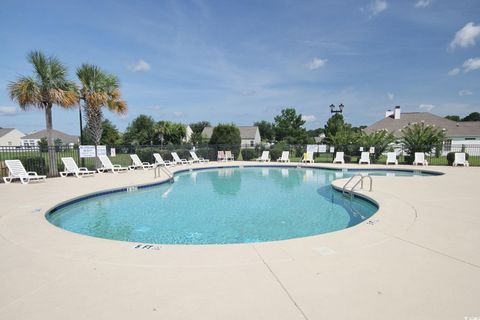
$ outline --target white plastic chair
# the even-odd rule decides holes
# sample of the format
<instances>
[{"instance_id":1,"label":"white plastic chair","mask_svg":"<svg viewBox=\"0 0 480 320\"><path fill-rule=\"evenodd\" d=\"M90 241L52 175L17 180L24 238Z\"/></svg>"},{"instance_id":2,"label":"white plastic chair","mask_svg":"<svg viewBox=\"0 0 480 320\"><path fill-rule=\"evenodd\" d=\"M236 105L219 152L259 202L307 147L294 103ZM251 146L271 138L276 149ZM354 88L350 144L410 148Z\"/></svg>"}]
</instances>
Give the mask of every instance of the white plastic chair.
<instances>
[{"instance_id":1,"label":"white plastic chair","mask_svg":"<svg viewBox=\"0 0 480 320\"><path fill-rule=\"evenodd\" d=\"M129 167L134 169L141 168L144 170L151 169L155 166L154 165L149 163L150 162L142 162L138 156L137 154L130 154L130 156L132 160L132 165Z\"/></svg>"},{"instance_id":2,"label":"white plastic chair","mask_svg":"<svg viewBox=\"0 0 480 320\"><path fill-rule=\"evenodd\" d=\"M458 165L465 166L469 167L469 163L466 159L466 154L462 152L460 153L455 153L455 158L453 164L453 166L460 166Z\"/></svg>"},{"instance_id":3,"label":"white plastic chair","mask_svg":"<svg viewBox=\"0 0 480 320\"><path fill-rule=\"evenodd\" d=\"M283 151L281 157L277 159L277 162L284 162L286 163L290 162L289 157L289 151Z\"/></svg>"},{"instance_id":4,"label":"white plastic chair","mask_svg":"<svg viewBox=\"0 0 480 320\"><path fill-rule=\"evenodd\" d=\"M199 158L194 151L190 151L190 154L192 158L194 163L196 162L200 163L205 162L209 162L209 159L204 159L203 157Z\"/></svg>"},{"instance_id":5,"label":"white plastic chair","mask_svg":"<svg viewBox=\"0 0 480 320\"><path fill-rule=\"evenodd\" d=\"M263 151L261 157L256 159L256 161L263 162L270 162L269 151Z\"/></svg>"},{"instance_id":6,"label":"white plastic chair","mask_svg":"<svg viewBox=\"0 0 480 320\"><path fill-rule=\"evenodd\" d=\"M80 178L84 176L92 176L97 172L88 170L88 168L84 167L78 167L77 163L75 161L72 157L62 157L61 159L64 165L64 171L60 172L61 177L65 177L69 175L69 174L73 174L78 178Z\"/></svg>"},{"instance_id":7,"label":"white plastic chair","mask_svg":"<svg viewBox=\"0 0 480 320\"><path fill-rule=\"evenodd\" d=\"M304 163L314 163L313 154L313 152L308 152L304 153L304 156L301 162Z\"/></svg>"},{"instance_id":8,"label":"white plastic chair","mask_svg":"<svg viewBox=\"0 0 480 320\"><path fill-rule=\"evenodd\" d=\"M176 164L180 164L184 165L193 163L193 160L181 159L176 152L172 152L171 154L175 163Z\"/></svg>"},{"instance_id":9,"label":"white plastic chair","mask_svg":"<svg viewBox=\"0 0 480 320\"><path fill-rule=\"evenodd\" d=\"M234 161L234 157L231 151L225 151L225 161L230 161L228 160Z\"/></svg>"},{"instance_id":10,"label":"white plastic chair","mask_svg":"<svg viewBox=\"0 0 480 320\"><path fill-rule=\"evenodd\" d=\"M398 161L396 155L396 153L394 152L388 152L387 155L386 165L393 164L398 165Z\"/></svg>"},{"instance_id":11,"label":"white plastic chair","mask_svg":"<svg viewBox=\"0 0 480 320\"><path fill-rule=\"evenodd\" d=\"M333 163L339 163L343 164L345 163L344 158L344 152L336 152L336 156L334 160L333 159Z\"/></svg>"},{"instance_id":12,"label":"white plastic chair","mask_svg":"<svg viewBox=\"0 0 480 320\"><path fill-rule=\"evenodd\" d=\"M4 183L10 183L15 179L19 179L22 184L26 184L32 181L46 181L46 175L39 175L33 171L26 171L23 165L20 160L5 160L5 163L8 168L9 172L9 177L3 177Z\"/></svg>"},{"instance_id":13,"label":"white plastic chair","mask_svg":"<svg viewBox=\"0 0 480 320\"><path fill-rule=\"evenodd\" d=\"M414 155L415 158L414 159L413 165L421 165L428 166L428 162L425 158L425 154L422 152L416 152Z\"/></svg>"},{"instance_id":14,"label":"white plastic chair","mask_svg":"<svg viewBox=\"0 0 480 320\"><path fill-rule=\"evenodd\" d=\"M361 157L359 161L359 164L370 164L370 156L369 152L362 152L361 155Z\"/></svg>"},{"instance_id":15,"label":"white plastic chair","mask_svg":"<svg viewBox=\"0 0 480 320\"><path fill-rule=\"evenodd\" d=\"M217 161L226 161L225 154L225 152L223 151L218 151L217 156Z\"/></svg>"},{"instance_id":16,"label":"white plastic chair","mask_svg":"<svg viewBox=\"0 0 480 320\"><path fill-rule=\"evenodd\" d=\"M99 155L98 157L102 163L102 167L97 169L98 172L106 172L111 171L112 173L125 172L129 170L129 168L127 167L122 167L121 165L117 164L112 164L112 163L109 158L105 155Z\"/></svg>"},{"instance_id":17,"label":"white plastic chair","mask_svg":"<svg viewBox=\"0 0 480 320\"><path fill-rule=\"evenodd\" d=\"M171 161L167 160L163 160L163 159L159 153L153 153L154 158L157 165L162 166L169 166L174 164Z\"/></svg>"}]
</instances>

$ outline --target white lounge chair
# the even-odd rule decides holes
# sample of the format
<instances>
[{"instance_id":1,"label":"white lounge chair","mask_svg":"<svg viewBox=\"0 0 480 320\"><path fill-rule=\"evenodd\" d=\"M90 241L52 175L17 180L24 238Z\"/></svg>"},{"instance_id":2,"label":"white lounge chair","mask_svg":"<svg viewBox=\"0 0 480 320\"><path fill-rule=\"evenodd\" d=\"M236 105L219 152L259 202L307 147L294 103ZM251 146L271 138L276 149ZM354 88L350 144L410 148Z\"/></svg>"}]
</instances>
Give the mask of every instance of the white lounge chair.
<instances>
[{"instance_id":1,"label":"white lounge chair","mask_svg":"<svg viewBox=\"0 0 480 320\"><path fill-rule=\"evenodd\" d=\"M199 163L209 162L209 159L205 159L202 157L199 158L194 151L190 151L190 154L192 158L194 163L196 162Z\"/></svg>"},{"instance_id":2,"label":"white lounge chair","mask_svg":"<svg viewBox=\"0 0 480 320\"><path fill-rule=\"evenodd\" d=\"M360 157L359 164L365 163L363 164L370 164L370 156L369 152L362 152L361 155L361 159Z\"/></svg>"},{"instance_id":3,"label":"white lounge chair","mask_svg":"<svg viewBox=\"0 0 480 320\"><path fill-rule=\"evenodd\" d=\"M159 153L153 153L153 155L155 159L157 165L164 166L168 166L173 165L175 164L168 160L163 160L163 159Z\"/></svg>"},{"instance_id":4,"label":"white lounge chair","mask_svg":"<svg viewBox=\"0 0 480 320\"><path fill-rule=\"evenodd\" d=\"M304 153L304 154L303 158L301 162L304 163L314 163L313 154L313 152L308 152Z\"/></svg>"},{"instance_id":5,"label":"white lounge chair","mask_svg":"<svg viewBox=\"0 0 480 320\"><path fill-rule=\"evenodd\" d=\"M138 156L137 154L130 154L130 156L132 160L132 165L128 167L130 167L132 169L142 168L144 170L151 169L155 166L154 165L149 163L150 162L142 162Z\"/></svg>"},{"instance_id":6,"label":"white lounge chair","mask_svg":"<svg viewBox=\"0 0 480 320\"><path fill-rule=\"evenodd\" d=\"M229 160L233 161L235 160L233 155L231 151L225 151L225 161L229 161Z\"/></svg>"},{"instance_id":7,"label":"white lounge chair","mask_svg":"<svg viewBox=\"0 0 480 320\"><path fill-rule=\"evenodd\" d=\"M3 177L4 183L9 183L18 178L21 182L23 184L29 183L31 181L45 181L46 177L45 175L39 175L33 171L26 171L23 165L20 160L5 160L5 163L8 168L9 172L9 177Z\"/></svg>"},{"instance_id":8,"label":"white lounge chair","mask_svg":"<svg viewBox=\"0 0 480 320\"><path fill-rule=\"evenodd\" d=\"M344 158L344 152L336 152L336 155L334 161L333 159L333 163L339 163L343 164L345 163Z\"/></svg>"},{"instance_id":9,"label":"white lounge chair","mask_svg":"<svg viewBox=\"0 0 480 320\"><path fill-rule=\"evenodd\" d=\"M263 151L261 157L257 158L256 161L263 162L270 162L269 151Z\"/></svg>"},{"instance_id":10,"label":"white lounge chair","mask_svg":"<svg viewBox=\"0 0 480 320\"><path fill-rule=\"evenodd\" d=\"M218 151L217 156L217 161L226 161L225 154L225 152L223 151Z\"/></svg>"},{"instance_id":11,"label":"white lounge chair","mask_svg":"<svg viewBox=\"0 0 480 320\"><path fill-rule=\"evenodd\" d=\"M469 163L466 159L466 154L462 152L460 153L455 153L455 158L453 164L453 166L460 166L458 165L465 166L469 167Z\"/></svg>"},{"instance_id":12,"label":"white lounge chair","mask_svg":"<svg viewBox=\"0 0 480 320\"><path fill-rule=\"evenodd\" d=\"M182 159L180 158L176 152L172 152L171 154L173 158L175 164L180 164L184 165L188 164L192 164L193 162L192 160Z\"/></svg>"},{"instance_id":13,"label":"white lounge chair","mask_svg":"<svg viewBox=\"0 0 480 320\"><path fill-rule=\"evenodd\" d=\"M392 164L397 165L398 165L398 161L396 155L396 153L394 152L388 152L387 155L386 165Z\"/></svg>"},{"instance_id":14,"label":"white lounge chair","mask_svg":"<svg viewBox=\"0 0 480 320\"><path fill-rule=\"evenodd\" d=\"M281 157L277 159L277 162L284 162L286 163L290 162L289 157L289 151L283 151Z\"/></svg>"},{"instance_id":15,"label":"white lounge chair","mask_svg":"<svg viewBox=\"0 0 480 320\"><path fill-rule=\"evenodd\" d=\"M97 172L88 170L88 168L84 167L78 167L77 163L75 161L72 157L62 157L61 159L64 165L64 171L60 173L61 177L65 177L71 174L75 175L78 178L85 176L92 176Z\"/></svg>"},{"instance_id":16,"label":"white lounge chair","mask_svg":"<svg viewBox=\"0 0 480 320\"><path fill-rule=\"evenodd\" d=\"M111 171L112 173L125 172L129 170L129 168L127 167L122 167L121 165L117 164L112 164L112 163L109 158L105 155L99 155L98 157L102 163L102 167L97 169L98 172L106 172Z\"/></svg>"},{"instance_id":17,"label":"white lounge chair","mask_svg":"<svg viewBox=\"0 0 480 320\"><path fill-rule=\"evenodd\" d=\"M414 159L413 165L421 165L428 166L428 162L425 158L425 153L421 152L416 152L414 155L415 158Z\"/></svg>"}]
</instances>

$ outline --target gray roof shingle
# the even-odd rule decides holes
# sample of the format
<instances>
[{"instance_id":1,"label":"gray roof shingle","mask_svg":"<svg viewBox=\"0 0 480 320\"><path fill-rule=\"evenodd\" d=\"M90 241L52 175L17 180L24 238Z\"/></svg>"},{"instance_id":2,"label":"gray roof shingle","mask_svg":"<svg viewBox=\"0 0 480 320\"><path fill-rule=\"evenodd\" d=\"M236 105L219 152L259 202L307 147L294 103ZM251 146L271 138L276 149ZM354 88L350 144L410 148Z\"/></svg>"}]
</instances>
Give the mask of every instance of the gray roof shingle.
<instances>
[{"instance_id":1,"label":"gray roof shingle","mask_svg":"<svg viewBox=\"0 0 480 320\"><path fill-rule=\"evenodd\" d=\"M471 136L473 137L480 136L480 122L457 122L426 112L402 112L399 120L392 117L387 117L380 120L364 129L367 134L382 129L386 129L397 137L401 137L401 129L410 124L422 122L429 125L434 125L440 128L445 128L447 137L467 137Z\"/></svg>"},{"instance_id":2,"label":"gray roof shingle","mask_svg":"<svg viewBox=\"0 0 480 320\"><path fill-rule=\"evenodd\" d=\"M0 137L2 137L10 132L14 130L14 128L0 128Z\"/></svg>"}]
</instances>

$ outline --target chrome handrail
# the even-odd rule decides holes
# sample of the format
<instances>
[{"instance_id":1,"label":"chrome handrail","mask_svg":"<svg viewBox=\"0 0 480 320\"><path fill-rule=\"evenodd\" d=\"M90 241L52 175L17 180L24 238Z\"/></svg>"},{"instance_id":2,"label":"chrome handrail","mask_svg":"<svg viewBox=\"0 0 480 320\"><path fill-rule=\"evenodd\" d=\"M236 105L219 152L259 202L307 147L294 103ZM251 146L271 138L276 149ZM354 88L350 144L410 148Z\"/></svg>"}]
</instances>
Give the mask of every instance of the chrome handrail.
<instances>
[{"instance_id":1,"label":"chrome handrail","mask_svg":"<svg viewBox=\"0 0 480 320\"><path fill-rule=\"evenodd\" d=\"M154 172L154 178L160 178L161 176L161 172L164 172L167 176L168 177L170 182L173 182L174 180L174 176L173 172L168 169L165 165L156 164L156 166Z\"/></svg>"}]
</instances>

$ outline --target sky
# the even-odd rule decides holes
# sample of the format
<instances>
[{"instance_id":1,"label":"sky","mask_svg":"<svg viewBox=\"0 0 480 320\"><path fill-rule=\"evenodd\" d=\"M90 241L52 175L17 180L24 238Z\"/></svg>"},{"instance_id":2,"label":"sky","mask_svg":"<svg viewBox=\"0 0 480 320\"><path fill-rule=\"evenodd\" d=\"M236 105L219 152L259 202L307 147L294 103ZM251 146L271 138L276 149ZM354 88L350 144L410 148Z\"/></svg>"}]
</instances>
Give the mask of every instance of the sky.
<instances>
[{"instance_id":1,"label":"sky","mask_svg":"<svg viewBox=\"0 0 480 320\"><path fill-rule=\"evenodd\" d=\"M480 1L476 0L304 0L161 0L142 1L110 0L96 1L2 0L0 12L0 127L15 127L26 133L45 128L44 112L40 110L21 111L8 95L7 86L21 75L32 75L32 68L25 59L29 51L38 50L57 57L68 67L70 79L75 80L75 69L83 63L92 63L119 77L123 99L128 102L129 112L124 117L106 111L106 115L122 132L133 118L141 114L151 115L156 121L167 120L186 123L207 120L213 124L234 122L238 125L250 125L259 120L271 121L285 107L294 107L304 118L308 129L323 127L330 114L329 105L343 103L345 120L355 125L368 125L381 119L387 110L399 104L404 112L429 111L438 115L457 114L463 116L480 109ZM72 134L79 134L78 111L54 107L53 128Z\"/></svg>"}]
</instances>

